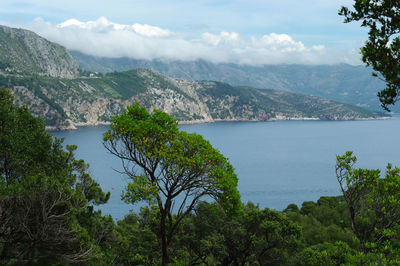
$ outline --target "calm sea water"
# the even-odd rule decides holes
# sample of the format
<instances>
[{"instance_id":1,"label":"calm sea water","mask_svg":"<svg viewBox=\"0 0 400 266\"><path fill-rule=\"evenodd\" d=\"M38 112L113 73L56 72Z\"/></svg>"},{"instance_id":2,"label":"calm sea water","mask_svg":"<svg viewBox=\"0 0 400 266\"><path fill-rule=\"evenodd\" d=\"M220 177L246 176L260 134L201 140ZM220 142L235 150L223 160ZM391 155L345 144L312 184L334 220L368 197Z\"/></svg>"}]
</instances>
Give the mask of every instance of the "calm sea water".
<instances>
[{"instance_id":1,"label":"calm sea water","mask_svg":"<svg viewBox=\"0 0 400 266\"><path fill-rule=\"evenodd\" d=\"M363 121L288 121L266 122L224 122L181 126L182 130L199 133L207 139L227 157L235 168L239 179L239 188L243 202L250 201L265 207L281 210L291 203L300 204L305 201L314 201L323 195L332 196L340 194L335 174L335 156L343 154L347 150L353 151L358 159L357 167L385 169L388 162L400 167L400 142L398 138L400 130L400 117L387 120ZM120 199L120 194L127 182L126 178L112 169L122 169L120 160L107 153L102 144L102 134L108 129L107 125L98 127L83 127L76 131L52 132L54 136L64 138L66 144L78 144L77 158L81 158L90 164L90 173L101 185L104 190L111 192L111 197L108 203L100 207L103 213L110 214L117 219L121 219L132 210L138 209L124 203Z\"/></svg>"}]
</instances>

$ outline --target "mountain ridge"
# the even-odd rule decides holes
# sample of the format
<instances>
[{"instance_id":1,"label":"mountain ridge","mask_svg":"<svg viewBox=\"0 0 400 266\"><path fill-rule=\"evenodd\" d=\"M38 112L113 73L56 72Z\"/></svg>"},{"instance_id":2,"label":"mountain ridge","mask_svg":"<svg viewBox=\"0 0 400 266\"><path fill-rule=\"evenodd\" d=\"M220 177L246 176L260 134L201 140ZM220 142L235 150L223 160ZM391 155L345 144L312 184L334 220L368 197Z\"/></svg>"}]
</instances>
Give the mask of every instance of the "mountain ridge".
<instances>
[{"instance_id":1,"label":"mountain ridge","mask_svg":"<svg viewBox=\"0 0 400 266\"><path fill-rule=\"evenodd\" d=\"M0 86L7 87L13 92L17 105L27 105L30 112L44 119L48 129L72 129L76 127L109 123L113 116L120 114L128 105L138 102L149 110L159 109L172 115L182 123L191 123L225 121L272 121L286 119L341 120L368 119L382 117L384 114L313 96L269 89L262 90L246 86L232 86L226 83L215 81L191 81L169 77L148 69L139 69L122 72L112 72L105 75L80 70L66 49L60 45L52 43L29 31L4 27L0 28L0 34L10 34L5 38L11 42L0 46L0 66L7 66L0 70ZM13 51L9 57L5 57L7 46ZM20 64L24 61L29 62L24 69ZM17 55L19 51L22 55L22 62Z\"/></svg>"},{"instance_id":2,"label":"mountain ridge","mask_svg":"<svg viewBox=\"0 0 400 266\"><path fill-rule=\"evenodd\" d=\"M13 73L26 75L35 74L66 78L73 78L79 76L79 67L68 51L63 46L49 41L41 37L34 32L23 29L12 28L0 25L0 71L7 73Z\"/></svg>"},{"instance_id":3,"label":"mountain ridge","mask_svg":"<svg viewBox=\"0 0 400 266\"><path fill-rule=\"evenodd\" d=\"M239 65L231 63L213 63L203 60L192 61L154 60L142 60L126 58L111 58L91 56L77 51L70 51L72 56L82 68L89 71L106 73L114 71L123 71L142 67L154 69L162 74L176 78L182 78L190 80L214 80L228 83L235 86L249 86L264 89L276 89L317 96L366 108L377 111L381 111L380 103L376 93L385 87L385 83L372 75L372 70L363 66L354 66L346 64L328 65L297 65L291 64L254 66L250 65ZM394 106L394 110L400 111L400 107Z\"/></svg>"},{"instance_id":4,"label":"mountain ridge","mask_svg":"<svg viewBox=\"0 0 400 266\"><path fill-rule=\"evenodd\" d=\"M112 117L120 113L129 105L138 101L150 111L157 109L164 111L172 115L182 123L191 123L225 121L264 121L287 120L345 120L368 119L383 117L383 114L317 97L276 90L264 90L248 87L235 87L226 83L211 81L205 81L193 82L181 79L174 79L147 69L139 69L125 72L115 72L102 76L82 77L74 79L65 79L37 76L32 81L32 77L5 77L0 75L0 86L11 84L17 103L26 104L33 113L44 118L49 126L55 129L70 129L78 126L104 124L110 122Z\"/></svg>"}]
</instances>

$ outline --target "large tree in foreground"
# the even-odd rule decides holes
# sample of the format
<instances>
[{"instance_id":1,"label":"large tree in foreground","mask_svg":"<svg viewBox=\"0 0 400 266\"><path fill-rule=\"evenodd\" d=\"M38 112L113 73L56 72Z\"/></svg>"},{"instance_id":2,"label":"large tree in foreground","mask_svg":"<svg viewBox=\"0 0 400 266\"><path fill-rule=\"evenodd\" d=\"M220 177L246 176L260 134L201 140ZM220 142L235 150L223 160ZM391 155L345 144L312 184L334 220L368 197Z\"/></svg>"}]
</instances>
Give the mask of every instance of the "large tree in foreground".
<instances>
[{"instance_id":1,"label":"large tree in foreground","mask_svg":"<svg viewBox=\"0 0 400 266\"><path fill-rule=\"evenodd\" d=\"M63 150L62 141L52 137L45 129L43 121L39 118L32 116L25 107L16 108L13 104L13 100L9 91L0 88L0 265L27 264L34 265L76 263L86 262L100 255L99 247L109 233L113 224L112 220L102 217L99 212L93 211L93 206L108 201L109 194L104 194L98 183L93 180L87 172L87 166L83 160L75 160L73 152L76 146L67 147L68 151Z\"/></svg>"},{"instance_id":2,"label":"large tree in foreground","mask_svg":"<svg viewBox=\"0 0 400 266\"><path fill-rule=\"evenodd\" d=\"M203 198L214 198L229 212L234 212L241 207L240 196L237 190L237 178L232 167L226 158L219 153L211 144L198 134L190 134L179 130L177 121L166 113L156 110L151 115L137 103L133 106L129 106L126 112L114 118L111 124L111 129L104 134L104 145L111 153L122 159L124 173L131 179L126 189L124 196L125 201L133 204L140 201L147 201L158 206L160 213L160 225L158 237L162 250L162 264L166 265L169 261L168 248L174 234L183 218L192 211L197 202Z\"/></svg>"},{"instance_id":3,"label":"large tree in foreground","mask_svg":"<svg viewBox=\"0 0 400 266\"><path fill-rule=\"evenodd\" d=\"M363 27L369 28L369 38L361 49L362 59L368 66L372 66L374 70L378 72L382 78L386 83L386 88L380 91L378 95L383 108L389 110L389 105L393 105L399 98L400 90L400 0L355 0L353 7L354 9L350 10L346 7L342 7L338 14L345 16L345 23L356 21L361 21Z\"/></svg>"}]
</instances>

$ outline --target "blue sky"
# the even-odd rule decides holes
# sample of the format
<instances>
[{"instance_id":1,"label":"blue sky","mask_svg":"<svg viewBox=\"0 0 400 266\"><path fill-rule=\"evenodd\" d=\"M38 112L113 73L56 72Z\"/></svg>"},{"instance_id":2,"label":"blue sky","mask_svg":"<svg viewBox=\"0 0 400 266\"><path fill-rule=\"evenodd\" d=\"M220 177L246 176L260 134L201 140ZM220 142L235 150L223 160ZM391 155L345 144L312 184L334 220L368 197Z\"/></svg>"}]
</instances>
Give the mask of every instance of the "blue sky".
<instances>
[{"instance_id":1,"label":"blue sky","mask_svg":"<svg viewBox=\"0 0 400 266\"><path fill-rule=\"evenodd\" d=\"M87 53L112 57L126 56L150 59L159 58L188 60L200 58L217 62L227 62L256 64L273 63L302 63L319 64L344 63L359 64L359 48L367 37L366 31L357 24L343 24L343 18L336 14L342 5L351 6L354 1L348 0L219 0L185 0L119 0L109 1L99 0L95 1L89 0L40 0L28 1L2 0L0 6L0 23L30 29L42 36L65 46L70 49L77 49ZM150 36L125 27L120 31L121 27L115 25L147 25L171 33L167 36ZM101 50L99 45L82 49L77 40L109 46ZM90 21L102 23L102 36L97 25L90 28L82 24ZM58 26L71 18L82 23L64 24L63 28ZM106 30L105 24L114 25L110 31ZM122 48L118 42L127 42ZM133 49L138 51L130 52L129 46ZM112 37L115 43L108 41ZM74 38L77 42L73 43Z\"/></svg>"}]
</instances>

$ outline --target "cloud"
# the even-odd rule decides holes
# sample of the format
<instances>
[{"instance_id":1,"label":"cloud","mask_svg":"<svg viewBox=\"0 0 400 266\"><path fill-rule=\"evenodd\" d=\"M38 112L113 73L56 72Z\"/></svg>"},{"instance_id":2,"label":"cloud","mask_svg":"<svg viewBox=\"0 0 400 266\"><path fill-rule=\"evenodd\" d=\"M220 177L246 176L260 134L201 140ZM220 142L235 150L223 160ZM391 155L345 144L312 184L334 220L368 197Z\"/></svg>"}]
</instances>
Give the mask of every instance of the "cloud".
<instances>
[{"instance_id":1,"label":"cloud","mask_svg":"<svg viewBox=\"0 0 400 266\"><path fill-rule=\"evenodd\" d=\"M264 35L259 39L253 37L252 40L254 47L269 50L285 52L303 52L307 50L302 42L299 41L297 42L292 39L292 37L286 34L280 34L272 33L268 35Z\"/></svg>"},{"instance_id":2,"label":"cloud","mask_svg":"<svg viewBox=\"0 0 400 266\"><path fill-rule=\"evenodd\" d=\"M207 44L214 45L212 46L217 46L221 44L222 41L224 44L228 44L237 42L239 39L239 34L235 32L222 32L218 35L213 34L206 32L202 34L202 40Z\"/></svg>"},{"instance_id":3,"label":"cloud","mask_svg":"<svg viewBox=\"0 0 400 266\"><path fill-rule=\"evenodd\" d=\"M72 28L86 30L93 32L104 33L115 31L131 31L137 34L148 37L165 37L173 34L168 30L157 27L144 24L144 25L140 24L126 25L114 23L109 21L104 17L100 17L95 21L82 22L75 19L70 19L63 22L56 26L61 29L66 28Z\"/></svg>"},{"instance_id":4,"label":"cloud","mask_svg":"<svg viewBox=\"0 0 400 266\"><path fill-rule=\"evenodd\" d=\"M256 65L265 64L328 64L343 63L360 64L359 55L357 51L327 48L323 45L317 44L308 47L298 40L293 39L290 35L286 34L271 33L260 36L252 36L248 38L241 37L238 33L224 31L218 34L204 32L197 38L186 39L185 33L171 31L160 27L143 24L126 25L112 22L101 16L97 20L84 22L74 19L70 19L58 24L53 24L38 18L25 26L29 29L50 40L66 47L71 50L77 50L90 55L106 57L127 57L139 59L157 59L190 61L201 59L217 63L232 63Z\"/></svg>"}]
</instances>

